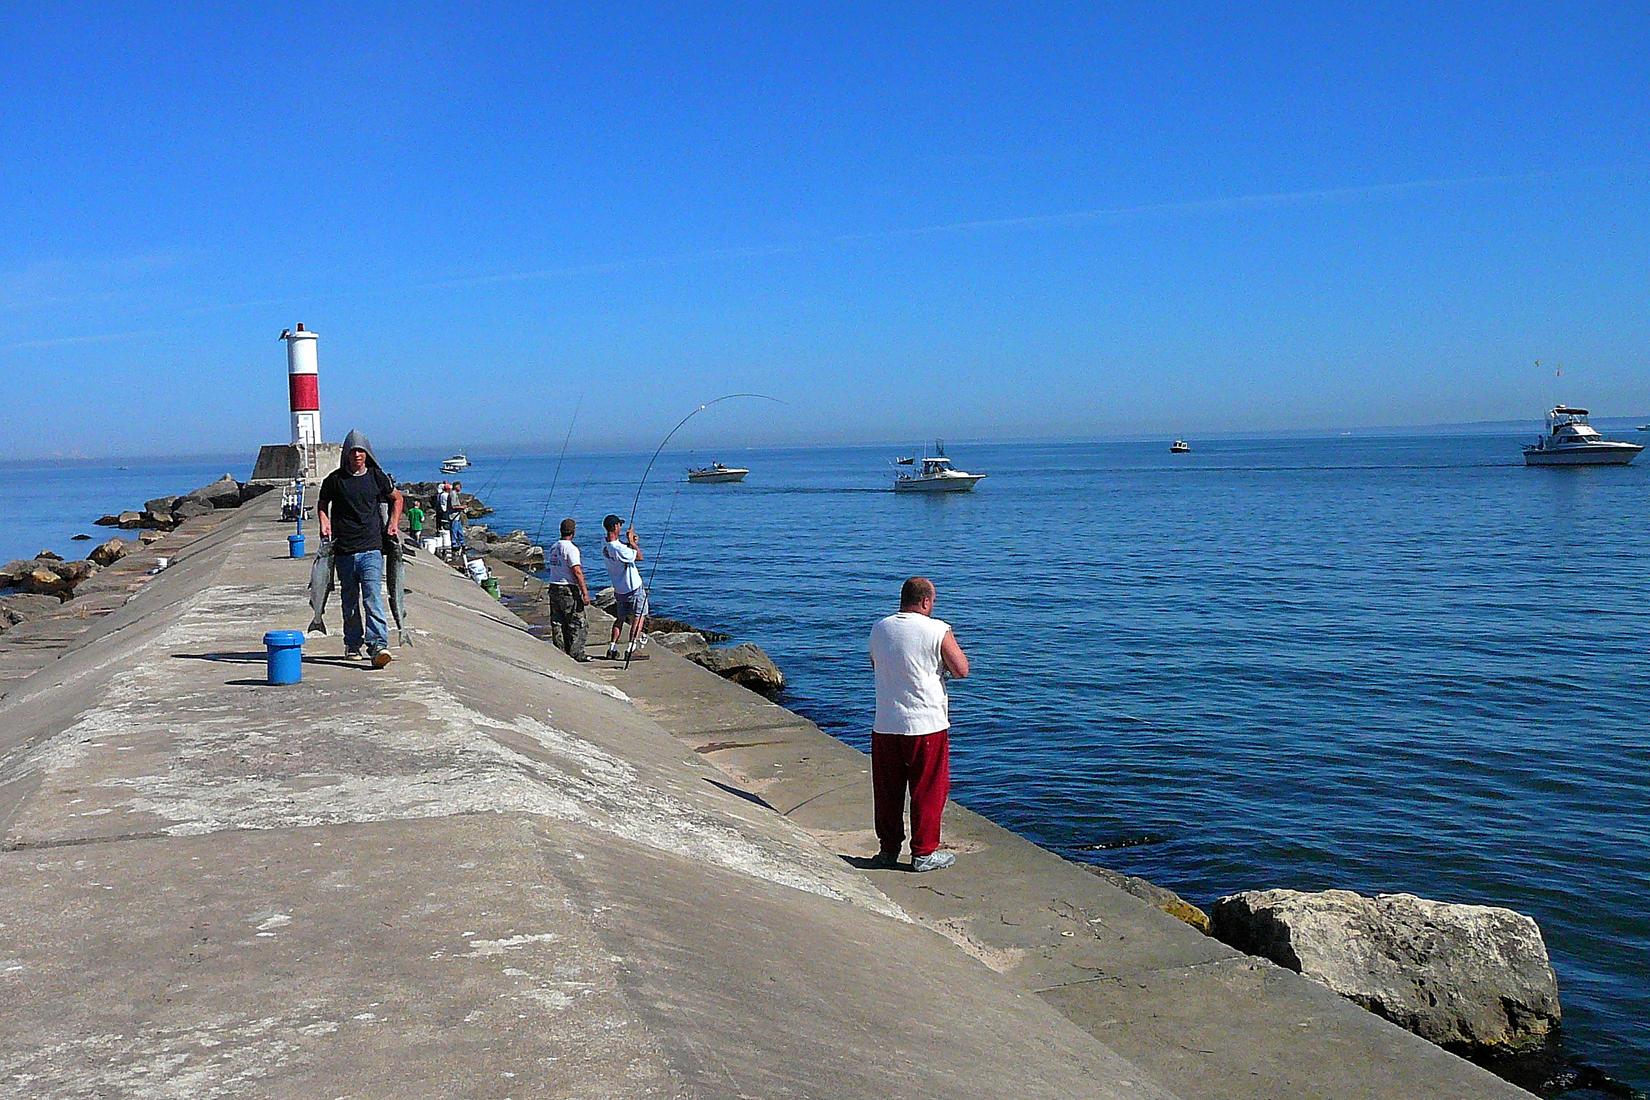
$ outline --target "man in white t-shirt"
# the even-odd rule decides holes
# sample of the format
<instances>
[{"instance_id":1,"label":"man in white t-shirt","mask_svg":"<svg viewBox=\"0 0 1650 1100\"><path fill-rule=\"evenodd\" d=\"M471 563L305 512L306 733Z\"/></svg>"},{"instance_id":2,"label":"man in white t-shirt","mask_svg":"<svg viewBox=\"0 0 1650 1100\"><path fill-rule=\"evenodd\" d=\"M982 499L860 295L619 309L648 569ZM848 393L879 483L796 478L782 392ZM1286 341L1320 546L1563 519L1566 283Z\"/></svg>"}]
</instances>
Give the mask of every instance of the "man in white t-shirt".
<instances>
[{"instance_id":1,"label":"man in white t-shirt","mask_svg":"<svg viewBox=\"0 0 1650 1100\"><path fill-rule=\"evenodd\" d=\"M897 863L903 843L906 791L910 791L912 870L921 872L939 869L955 863L954 853L939 851L941 818L949 790L949 712L943 673L962 679L969 674L969 662L947 622L932 617L936 589L925 577L911 577L902 584L900 611L879 621L871 631L869 648L876 684L876 710L872 738L872 768L875 828L881 848L875 865L889 868Z\"/></svg>"},{"instance_id":2,"label":"man in white t-shirt","mask_svg":"<svg viewBox=\"0 0 1650 1100\"><path fill-rule=\"evenodd\" d=\"M606 657L613 660L619 659L622 627L628 622L632 626L628 654L633 657L641 647L641 639L647 611L646 594L637 564L643 557L636 532L631 528L621 540L622 518L610 513L604 520L606 539L602 551L616 596L615 620Z\"/></svg>"},{"instance_id":3,"label":"man in white t-shirt","mask_svg":"<svg viewBox=\"0 0 1650 1100\"><path fill-rule=\"evenodd\" d=\"M590 659L585 653L586 635L585 607L591 602L578 548L573 540L576 530L576 521L570 517L560 521L560 539L552 547L547 557L546 566L549 576L547 594L554 623L558 628L562 647L575 661L584 662Z\"/></svg>"}]
</instances>

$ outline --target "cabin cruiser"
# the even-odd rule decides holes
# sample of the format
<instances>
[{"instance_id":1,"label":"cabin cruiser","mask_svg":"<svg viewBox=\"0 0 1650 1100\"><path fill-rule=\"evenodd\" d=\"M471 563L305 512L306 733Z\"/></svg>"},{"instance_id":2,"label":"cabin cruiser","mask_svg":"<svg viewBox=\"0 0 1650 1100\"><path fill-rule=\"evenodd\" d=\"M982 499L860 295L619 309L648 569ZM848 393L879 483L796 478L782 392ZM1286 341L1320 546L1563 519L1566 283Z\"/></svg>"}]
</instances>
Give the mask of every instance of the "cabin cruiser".
<instances>
[{"instance_id":1,"label":"cabin cruiser","mask_svg":"<svg viewBox=\"0 0 1650 1100\"><path fill-rule=\"evenodd\" d=\"M1180 454L1189 453L1191 449L1187 441L1180 439L1175 439L1171 445L1171 453Z\"/></svg>"},{"instance_id":2,"label":"cabin cruiser","mask_svg":"<svg viewBox=\"0 0 1650 1100\"><path fill-rule=\"evenodd\" d=\"M441 465L441 471L445 473L458 473L468 468L471 464L466 455L461 451L444 460Z\"/></svg>"},{"instance_id":3,"label":"cabin cruiser","mask_svg":"<svg viewBox=\"0 0 1650 1100\"><path fill-rule=\"evenodd\" d=\"M1523 447L1525 463L1532 466L1585 465L1627 465L1644 449L1643 445L1606 440L1587 423L1588 410L1560 405L1553 408L1546 416L1546 432L1537 443Z\"/></svg>"},{"instance_id":4,"label":"cabin cruiser","mask_svg":"<svg viewBox=\"0 0 1650 1100\"><path fill-rule=\"evenodd\" d=\"M699 468L690 468L687 473L687 480L692 483L732 483L742 481L750 472L748 468L730 467L720 462L714 462L708 466Z\"/></svg>"},{"instance_id":5,"label":"cabin cruiser","mask_svg":"<svg viewBox=\"0 0 1650 1100\"><path fill-rule=\"evenodd\" d=\"M915 467L915 473L900 473L894 480L894 490L901 492L956 492L971 491L977 483L988 475L970 473L957 469L944 453L943 443L936 440L934 456L899 458L895 464Z\"/></svg>"}]
</instances>

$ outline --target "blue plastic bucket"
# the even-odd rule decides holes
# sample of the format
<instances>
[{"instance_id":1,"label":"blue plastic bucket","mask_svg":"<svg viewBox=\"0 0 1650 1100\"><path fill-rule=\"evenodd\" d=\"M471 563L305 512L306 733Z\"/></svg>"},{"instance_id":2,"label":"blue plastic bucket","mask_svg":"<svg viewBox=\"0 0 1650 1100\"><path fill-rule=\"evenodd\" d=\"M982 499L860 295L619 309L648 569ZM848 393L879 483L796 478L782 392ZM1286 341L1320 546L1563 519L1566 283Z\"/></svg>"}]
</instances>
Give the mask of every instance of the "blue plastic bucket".
<instances>
[{"instance_id":1,"label":"blue plastic bucket","mask_svg":"<svg viewBox=\"0 0 1650 1100\"><path fill-rule=\"evenodd\" d=\"M301 534L293 534L286 537L289 543L290 558L303 558L305 555L305 536Z\"/></svg>"},{"instance_id":2,"label":"blue plastic bucket","mask_svg":"<svg viewBox=\"0 0 1650 1100\"><path fill-rule=\"evenodd\" d=\"M304 642L304 633L296 630L278 630L268 632L264 635L267 657L267 682L272 685L297 684L301 679L302 646Z\"/></svg>"}]
</instances>

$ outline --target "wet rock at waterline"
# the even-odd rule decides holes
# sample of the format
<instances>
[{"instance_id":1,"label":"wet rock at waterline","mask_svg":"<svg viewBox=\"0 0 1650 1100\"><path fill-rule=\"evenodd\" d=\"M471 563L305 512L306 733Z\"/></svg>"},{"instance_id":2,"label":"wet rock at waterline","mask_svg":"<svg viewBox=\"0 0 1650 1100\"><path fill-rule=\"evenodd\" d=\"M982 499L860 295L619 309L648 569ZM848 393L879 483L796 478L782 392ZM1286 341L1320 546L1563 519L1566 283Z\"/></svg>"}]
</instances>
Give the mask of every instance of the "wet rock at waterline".
<instances>
[{"instance_id":1,"label":"wet rock at waterline","mask_svg":"<svg viewBox=\"0 0 1650 1100\"><path fill-rule=\"evenodd\" d=\"M772 695L781 690L785 682L783 674L765 652L752 643L740 643L732 646L709 648L701 652L688 655L688 659L724 677L761 694Z\"/></svg>"},{"instance_id":2,"label":"wet rock at waterline","mask_svg":"<svg viewBox=\"0 0 1650 1100\"><path fill-rule=\"evenodd\" d=\"M1173 891L1156 885L1143 878L1128 875L1103 867L1087 864L1080 864L1089 872L1103 879L1112 885L1195 928L1206 935L1211 934L1211 921L1207 913L1190 903Z\"/></svg>"},{"instance_id":3,"label":"wet rock at waterline","mask_svg":"<svg viewBox=\"0 0 1650 1100\"><path fill-rule=\"evenodd\" d=\"M1450 1050L1480 1056L1531 1050L1546 1042L1560 1021L1557 982L1539 928L1531 918L1504 908L1438 902L1402 893L1368 898L1343 889L1312 893L1284 890L1248 891L1219 899L1211 909L1214 935L1233 947L1263 957L1313 979L1383 1017Z\"/></svg>"}]
</instances>

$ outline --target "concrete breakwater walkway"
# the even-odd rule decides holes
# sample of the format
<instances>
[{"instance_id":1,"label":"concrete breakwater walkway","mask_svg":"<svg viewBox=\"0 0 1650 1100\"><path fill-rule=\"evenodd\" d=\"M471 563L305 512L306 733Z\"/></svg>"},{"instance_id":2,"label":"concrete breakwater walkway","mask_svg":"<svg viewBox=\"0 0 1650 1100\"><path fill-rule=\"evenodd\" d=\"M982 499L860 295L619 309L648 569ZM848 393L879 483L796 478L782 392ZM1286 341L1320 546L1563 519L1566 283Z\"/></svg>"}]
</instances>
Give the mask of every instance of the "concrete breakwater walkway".
<instances>
[{"instance_id":1,"label":"concrete breakwater walkway","mask_svg":"<svg viewBox=\"0 0 1650 1100\"><path fill-rule=\"evenodd\" d=\"M1050 854L953 807L947 837L967 855L954 869L927 876L858 870L851 857L870 853L865 758L787 711L657 648L630 669L568 661L477 588L424 554L408 563L414 641L381 673L342 659L338 634L310 639L302 685L263 685L262 632L307 622L307 562L290 560L271 497L173 533L187 551L0 698L0 1093L43 1096L1508 1097L1526 1094L1284 971L1236 954Z\"/></svg>"}]
</instances>

